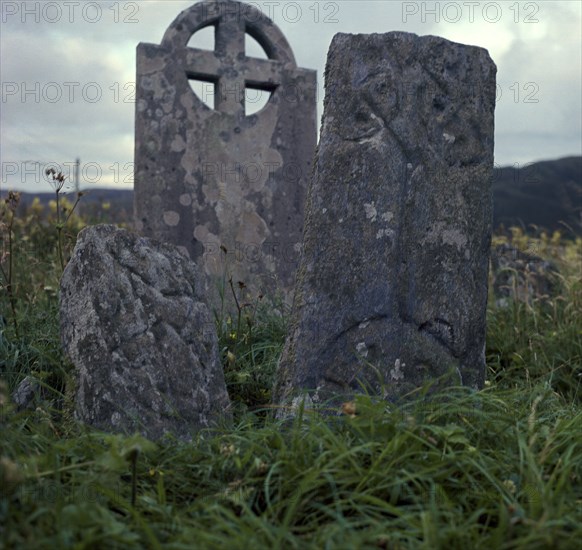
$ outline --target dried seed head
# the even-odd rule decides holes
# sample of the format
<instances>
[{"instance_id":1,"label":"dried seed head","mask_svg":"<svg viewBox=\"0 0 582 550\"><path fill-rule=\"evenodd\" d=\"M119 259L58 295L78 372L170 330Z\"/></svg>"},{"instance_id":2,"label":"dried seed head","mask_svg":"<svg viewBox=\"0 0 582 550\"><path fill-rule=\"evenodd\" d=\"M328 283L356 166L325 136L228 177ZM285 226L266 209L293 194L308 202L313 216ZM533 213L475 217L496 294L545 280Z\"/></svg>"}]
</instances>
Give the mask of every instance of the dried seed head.
<instances>
[{"instance_id":1,"label":"dried seed head","mask_svg":"<svg viewBox=\"0 0 582 550\"><path fill-rule=\"evenodd\" d=\"M21 195L19 192L11 191L9 191L8 196L5 200L5 202L8 206L9 209L14 212L16 209L20 201Z\"/></svg>"}]
</instances>

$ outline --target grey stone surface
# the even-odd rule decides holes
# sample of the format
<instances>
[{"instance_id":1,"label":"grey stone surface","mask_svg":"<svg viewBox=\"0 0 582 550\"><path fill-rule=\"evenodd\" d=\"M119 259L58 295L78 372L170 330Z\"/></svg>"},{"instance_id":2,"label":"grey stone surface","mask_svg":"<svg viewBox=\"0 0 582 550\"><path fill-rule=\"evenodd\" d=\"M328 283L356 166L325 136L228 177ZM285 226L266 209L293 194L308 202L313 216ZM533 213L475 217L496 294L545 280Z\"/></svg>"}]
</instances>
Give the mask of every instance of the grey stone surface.
<instances>
[{"instance_id":1,"label":"grey stone surface","mask_svg":"<svg viewBox=\"0 0 582 550\"><path fill-rule=\"evenodd\" d=\"M34 407L35 399L41 395L41 386L35 379L27 375L18 385L11 396L12 400L16 406L17 411L20 411Z\"/></svg>"},{"instance_id":2,"label":"grey stone surface","mask_svg":"<svg viewBox=\"0 0 582 550\"><path fill-rule=\"evenodd\" d=\"M491 178L493 166L493 141L496 68L485 49L458 44L436 37L394 32L385 34L357 35L337 34L332 41L326 68L326 91L321 135L306 207L304 252L298 272L291 328L279 366L274 393L275 402L286 404L306 390L312 403L343 399L365 389L393 400L431 380L479 388L483 385L487 280L492 218Z\"/></svg>"},{"instance_id":3,"label":"grey stone surface","mask_svg":"<svg viewBox=\"0 0 582 550\"><path fill-rule=\"evenodd\" d=\"M556 292L558 270L554 264L528 251L524 251L511 244L505 243L495 247L492 252L491 262L493 281L493 289L496 305L500 307L506 307L513 301L519 301L531 305L534 301L547 299Z\"/></svg>"},{"instance_id":4,"label":"grey stone surface","mask_svg":"<svg viewBox=\"0 0 582 550\"><path fill-rule=\"evenodd\" d=\"M80 231L75 249L61 279L60 300L61 339L64 349L76 367L78 375L75 402L75 414L78 419L99 429L124 433L139 432L152 439L158 439L168 432L186 440L198 429L210 426L222 414L228 415L229 402L219 357L215 326L204 303L205 279L195 264L174 246L148 239L110 225L98 225Z\"/></svg>"},{"instance_id":5,"label":"grey stone surface","mask_svg":"<svg viewBox=\"0 0 582 550\"><path fill-rule=\"evenodd\" d=\"M182 12L168 28L160 45L142 43L137 46L137 82L135 140L135 207L136 229L142 234L184 247L209 275L222 276L226 268L235 281L244 281L250 292L272 295L279 290L290 300L302 239L304 203L316 142L316 71L298 68L291 49L278 27L254 6L235 2L199 2ZM260 89L271 93L269 101L260 112L249 115L245 113L245 89ZM215 27L215 51L187 47L191 35L210 25ZM215 83L215 109L208 108L190 87L189 78ZM263 47L269 59L247 57L245 53L245 34L250 35ZM228 251L226 256L219 250L222 245Z\"/></svg>"}]
</instances>

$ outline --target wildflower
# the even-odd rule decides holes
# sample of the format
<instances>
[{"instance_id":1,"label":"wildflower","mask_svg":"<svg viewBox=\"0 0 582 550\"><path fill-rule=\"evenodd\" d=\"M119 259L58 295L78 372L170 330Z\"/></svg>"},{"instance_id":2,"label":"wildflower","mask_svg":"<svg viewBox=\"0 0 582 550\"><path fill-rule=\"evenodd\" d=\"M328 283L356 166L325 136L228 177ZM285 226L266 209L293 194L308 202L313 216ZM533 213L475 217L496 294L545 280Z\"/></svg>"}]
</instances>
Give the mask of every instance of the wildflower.
<instances>
[{"instance_id":1,"label":"wildflower","mask_svg":"<svg viewBox=\"0 0 582 550\"><path fill-rule=\"evenodd\" d=\"M11 191L9 191L8 196L5 200L5 202L8 206L9 209L13 212L15 211L20 201L21 195L19 192Z\"/></svg>"},{"instance_id":2,"label":"wildflower","mask_svg":"<svg viewBox=\"0 0 582 550\"><path fill-rule=\"evenodd\" d=\"M347 415L351 418L355 418L356 414L356 403L352 401L348 402L346 402L342 404L342 412Z\"/></svg>"},{"instance_id":3,"label":"wildflower","mask_svg":"<svg viewBox=\"0 0 582 550\"><path fill-rule=\"evenodd\" d=\"M516 492L516 486L514 482L510 479L508 479L502 482L504 486L510 494L515 494Z\"/></svg>"},{"instance_id":4,"label":"wildflower","mask_svg":"<svg viewBox=\"0 0 582 550\"><path fill-rule=\"evenodd\" d=\"M49 183L53 188L57 194L61 191L64 185L65 179L66 179L62 172L56 172L54 168L50 168L45 171L45 175L50 176Z\"/></svg>"},{"instance_id":5,"label":"wildflower","mask_svg":"<svg viewBox=\"0 0 582 550\"><path fill-rule=\"evenodd\" d=\"M232 444L222 444L220 450L221 453L228 456L235 453L236 449L234 445Z\"/></svg>"},{"instance_id":6,"label":"wildflower","mask_svg":"<svg viewBox=\"0 0 582 550\"><path fill-rule=\"evenodd\" d=\"M39 197L35 197L32 203L30 208L33 214L38 215L42 213L44 207L42 205Z\"/></svg>"}]
</instances>

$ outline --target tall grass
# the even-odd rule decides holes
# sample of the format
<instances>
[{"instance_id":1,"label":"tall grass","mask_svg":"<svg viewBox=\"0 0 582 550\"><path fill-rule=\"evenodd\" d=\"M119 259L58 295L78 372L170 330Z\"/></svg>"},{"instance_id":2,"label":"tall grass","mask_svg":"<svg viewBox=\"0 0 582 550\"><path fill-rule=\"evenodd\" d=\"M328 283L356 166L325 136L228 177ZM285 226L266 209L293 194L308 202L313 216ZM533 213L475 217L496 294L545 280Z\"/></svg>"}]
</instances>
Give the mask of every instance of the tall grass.
<instances>
[{"instance_id":1,"label":"tall grass","mask_svg":"<svg viewBox=\"0 0 582 550\"><path fill-rule=\"evenodd\" d=\"M275 421L268 408L274 370L286 334L285 315L259 302L216 319L228 388L235 405L235 425L200 432L190 444L168 438L156 444L139 437L104 434L76 423L68 413L71 368L62 356L59 343L57 287L60 270L56 240L31 257L31 241L40 238L34 225L15 219L12 238L18 246L14 255L14 293L19 335L15 331L5 281L0 303L7 322L0 330L0 429L0 536L5 548L434 548L578 548L582 535L582 320L581 241L547 240L541 253L559 265L560 277L555 296L529 303L512 302L502 309L491 303L488 313L487 386L480 392L454 387L439 399L411 401L397 408L365 394L342 407L343 414L330 418L305 409L290 421ZM17 413L8 396L27 374L41 382L34 408ZM70 225L71 244L76 231Z\"/></svg>"}]
</instances>

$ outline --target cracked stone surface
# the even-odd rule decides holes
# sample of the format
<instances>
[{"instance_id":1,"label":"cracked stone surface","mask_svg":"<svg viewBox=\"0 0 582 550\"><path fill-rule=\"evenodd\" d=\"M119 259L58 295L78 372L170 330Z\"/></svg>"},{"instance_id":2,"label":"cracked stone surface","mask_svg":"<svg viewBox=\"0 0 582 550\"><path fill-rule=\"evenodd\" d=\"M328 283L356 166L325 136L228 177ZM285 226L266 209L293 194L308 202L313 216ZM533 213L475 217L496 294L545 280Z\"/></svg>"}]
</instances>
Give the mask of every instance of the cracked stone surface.
<instances>
[{"instance_id":1,"label":"cracked stone surface","mask_svg":"<svg viewBox=\"0 0 582 550\"><path fill-rule=\"evenodd\" d=\"M110 225L99 225L86 228L80 232L73 254L62 276L60 292L60 317L62 346L77 369L75 412L78 419L99 429L130 434L137 431L152 439L158 439L168 432L187 440L194 431L210 426L222 414L227 414L230 403L219 358L216 329L205 303L206 282L196 265L174 246L148 239Z\"/></svg>"},{"instance_id":2,"label":"cracked stone surface","mask_svg":"<svg viewBox=\"0 0 582 550\"><path fill-rule=\"evenodd\" d=\"M137 48L135 132L135 225L141 234L183 247L211 278L219 282L226 270L236 281L244 281L251 295L261 293L271 297L280 292L290 304L302 238L304 205L317 137L316 104L316 71L298 68L290 46L279 28L253 5L232 1L209 1L198 3L183 11L168 28L160 45L140 43ZM208 26L215 26L215 46L213 51L187 47L191 36ZM189 79L215 83L214 110L204 104L190 86ZM272 94L260 112L246 113L245 94L249 89L252 98L257 90ZM245 35L253 36L269 59L254 58L245 51ZM211 284L212 303L217 306L219 299ZM221 246L228 252L224 257Z\"/></svg>"},{"instance_id":3,"label":"cracked stone surface","mask_svg":"<svg viewBox=\"0 0 582 550\"><path fill-rule=\"evenodd\" d=\"M496 67L485 49L454 43L438 37L395 32L383 34L359 35L337 34L332 41L326 66L325 99L321 135L307 199L303 255L298 272L291 327L280 363L274 393L276 403L292 403L297 394L308 392L312 403L343 400L364 389L394 400L428 381L441 380L443 384L463 384L477 389L484 384L487 277L492 220L492 197L493 143Z\"/></svg>"}]
</instances>

